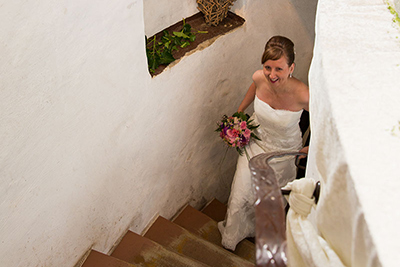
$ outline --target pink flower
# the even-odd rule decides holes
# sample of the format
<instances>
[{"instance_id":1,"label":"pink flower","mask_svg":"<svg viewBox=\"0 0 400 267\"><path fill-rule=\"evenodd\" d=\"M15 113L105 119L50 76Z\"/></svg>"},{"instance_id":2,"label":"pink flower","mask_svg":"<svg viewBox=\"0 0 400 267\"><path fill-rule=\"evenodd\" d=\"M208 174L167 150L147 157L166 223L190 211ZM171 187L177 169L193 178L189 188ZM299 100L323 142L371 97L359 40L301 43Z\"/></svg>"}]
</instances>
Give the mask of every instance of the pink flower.
<instances>
[{"instance_id":1,"label":"pink flower","mask_svg":"<svg viewBox=\"0 0 400 267\"><path fill-rule=\"evenodd\" d=\"M231 136L233 137L229 137L229 141L231 144L235 144L237 140L237 137Z\"/></svg>"},{"instance_id":2,"label":"pink flower","mask_svg":"<svg viewBox=\"0 0 400 267\"><path fill-rule=\"evenodd\" d=\"M228 130L227 131L227 136L230 138L234 138L238 137L239 133L239 131L235 129L230 129Z\"/></svg>"},{"instance_id":3,"label":"pink flower","mask_svg":"<svg viewBox=\"0 0 400 267\"><path fill-rule=\"evenodd\" d=\"M247 128L247 124L246 121L242 121L240 124L240 128L243 130Z\"/></svg>"},{"instance_id":4,"label":"pink flower","mask_svg":"<svg viewBox=\"0 0 400 267\"><path fill-rule=\"evenodd\" d=\"M247 140L248 139L249 139L251 135L251 131L248 129L246 129L243 134Z\"/></svg>"}]
</instances>

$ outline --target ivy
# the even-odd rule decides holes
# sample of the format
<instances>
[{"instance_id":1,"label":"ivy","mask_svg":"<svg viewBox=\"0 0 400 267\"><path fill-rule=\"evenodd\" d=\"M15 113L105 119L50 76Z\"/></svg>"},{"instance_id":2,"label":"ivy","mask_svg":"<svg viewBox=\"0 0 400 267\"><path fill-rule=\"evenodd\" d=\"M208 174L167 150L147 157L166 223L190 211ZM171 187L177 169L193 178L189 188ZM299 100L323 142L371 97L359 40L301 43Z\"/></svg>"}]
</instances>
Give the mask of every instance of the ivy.
<instances>
[{"instance_id":1,"label":"ivy","mask_svg":"<svg viewBox=\"0 0 400 267\"><path fill-rule=\"evenodd\" d=\"M157 40L155 36L149 40L148 40L146 35L146 51L148 62L148 66L150 73L154 73L157 68L161 65L167 65L174 61L173 51L177 51L181 48L184 48L190 45L190 43L195 41L196 37L196 33L207 33L207 31L198 31L192 32L192 27L187 23L183 19L183 24L182 29L178 32L173 30L172 34L166 30L164 30L160 40Z\"/></svg>"},{"instance_id":2,"label":"ivy","mask_svg":"<svg viewBox=\"0 0 400 267\"><path fill-rule=\"evenodd\" d=\"M394 7L387 1L386 2L387 6L388 4L388 9L393 16L394 16L392 20L393 22L399 26L400 26L400 19L399 15Z\"/></svg>"}]
</instances>

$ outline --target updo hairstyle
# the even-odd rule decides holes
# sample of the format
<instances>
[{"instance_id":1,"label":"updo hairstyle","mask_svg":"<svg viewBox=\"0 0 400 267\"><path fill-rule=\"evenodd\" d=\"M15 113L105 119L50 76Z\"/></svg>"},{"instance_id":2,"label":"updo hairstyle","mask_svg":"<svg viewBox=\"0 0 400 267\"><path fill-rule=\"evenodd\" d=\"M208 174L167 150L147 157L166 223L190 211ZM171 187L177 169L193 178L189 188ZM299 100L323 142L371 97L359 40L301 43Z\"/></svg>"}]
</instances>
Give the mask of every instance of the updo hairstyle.
<instances>
[{"instance_id":1,"label":"updo hairstyle","mask_svg":"<svg viewBox=\"0 0 400 267\"><path fill-rule=\"evenodd\" d=\"M288 66L291 66L294 62L295 57L294 50L294 43L289 39L285 37L281 36L272 36L266 44L264 53L263 53L261 61L263 65L267 60L278 60L283 56L285 56L287 60Z\"/></svg>"}]
</instances>

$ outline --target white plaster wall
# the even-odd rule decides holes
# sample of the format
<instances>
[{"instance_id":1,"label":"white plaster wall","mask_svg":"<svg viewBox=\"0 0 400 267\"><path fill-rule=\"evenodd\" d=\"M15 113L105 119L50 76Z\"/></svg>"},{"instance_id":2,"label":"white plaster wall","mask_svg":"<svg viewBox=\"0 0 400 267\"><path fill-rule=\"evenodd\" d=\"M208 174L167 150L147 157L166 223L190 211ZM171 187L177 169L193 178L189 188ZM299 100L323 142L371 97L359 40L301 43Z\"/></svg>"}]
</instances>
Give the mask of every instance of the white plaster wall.
<instances>
[{"instance_id":1,"label":"white plaster wall","mask_svg":"<svg viewBox=\"0 0 400 267\"><path fill-rule=\"evenodd\" d=\"M237 155L231 150L221 164L225 149L214 130L216 121L224 114L234 113L251 81L251 75L260 66L259 59L266 40L274 34L287 35L296 43L297 57L297 76L306 82L313 41L313 19L316 1L291 1L239 0L232 9L246 18L246 23L242 28L220 38L209 47L184 58L174 66L153 79L147 72L144 44L145 29L156 29L160 25L144 25L143 0L104 1L10 1L0 0L0 57L0 145L0 266L73 266L90 247L107 254L127 229L140 233L154 216L160 214L169 218L187 202L198 208L215 196L224 202L227 198ZM194 10L193 5L188 2L186 10Z\"/></svg>"},{"instance_id":2,"label":"white plaster wall","mask_svg":"<svg viewBox=\"0 0 400 267\"><path fill-rule=\"evenodd\" d=\"M155 34L164 29L168 26L172 25L184 18L189 17L198 12L196 0L190 0L170 1L166 0L162 1L158 0L143 0L144 9L145 33L149 37Z\"/></svg>"},{"instance_id":3,"label":"white plaster wall","mask_svg":"<svg viewBox=\"0 0 400 267\"><path fill-rule=\"evenodd\" d=\"M386 3L380 0L359 1L355 0L320 0L318 3L315 52L310 74L310 117L312 132L307 170L307 176L321 181L321 195L313 217L320 233L346 266L399 266L400 236L399 227L400 215L396 207L400 201L399 194L391 193L400 191L399 169L400 155L400 90L400 62L399 29Z\"/></svg>"}]
</instances>

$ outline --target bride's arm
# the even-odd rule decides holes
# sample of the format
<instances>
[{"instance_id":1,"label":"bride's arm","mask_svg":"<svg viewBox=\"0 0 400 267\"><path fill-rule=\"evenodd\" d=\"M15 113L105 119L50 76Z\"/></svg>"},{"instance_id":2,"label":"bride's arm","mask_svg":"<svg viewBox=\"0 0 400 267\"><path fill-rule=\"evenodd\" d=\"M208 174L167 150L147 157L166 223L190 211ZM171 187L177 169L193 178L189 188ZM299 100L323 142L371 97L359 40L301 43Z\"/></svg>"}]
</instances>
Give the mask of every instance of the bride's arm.
<instances>
[{"instance_id":1,"label":"bride's arm","mask_svg":"<svg viewBox=\"0 0 400 267\"><path fill-rule=\"evenodd\" d=\"M256 90L256 86L254 82L253 82L249 88L245 96L238 109L238 112L244 112L245 109L254 101Z\"/></svg>"},{"instance_id":2,"label":"bride's arm","mask_svg":"<svg viewBox=\"0 0 400 267\"><path fill-rule=\"evenodd\" d=\"M243 100L238 109L238 112L244 112L245 109L254 101L256 93L257 86L256 83L259 84L260 80L260 76L263 76L263 74L262 70L258 70L252 75L253 82L249 88Z\"/></svg>"},{"instance_id":3,"label":"bride's arm","mask_svg":"<svg viewBox=\"0 0 400 267\"><path fill-rule=\"evenodd\" d=\"M308 86L303 83L299 81L298 80L299 84L299 90L297 91L298 93L298 101L301 106L304 110L309 111L309 90Z\"/></svg>"},{"instance_id":4,"label":"bride's arm","mask_svg":"<svg viewBox=\"0 0 400 267\"><path fill-rule=\"evenodd\" d=\"M309 90L308 86L303 83L301 83L299 98L299 101L302 106L305 109L303 110L309 111ZM309 148L309 146L304 146L299 152L308 154ZM299 159L305 158L307 156L300 156Z\"/></svg>"}]
</instances>

